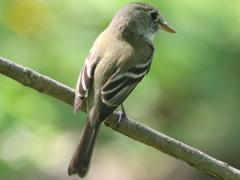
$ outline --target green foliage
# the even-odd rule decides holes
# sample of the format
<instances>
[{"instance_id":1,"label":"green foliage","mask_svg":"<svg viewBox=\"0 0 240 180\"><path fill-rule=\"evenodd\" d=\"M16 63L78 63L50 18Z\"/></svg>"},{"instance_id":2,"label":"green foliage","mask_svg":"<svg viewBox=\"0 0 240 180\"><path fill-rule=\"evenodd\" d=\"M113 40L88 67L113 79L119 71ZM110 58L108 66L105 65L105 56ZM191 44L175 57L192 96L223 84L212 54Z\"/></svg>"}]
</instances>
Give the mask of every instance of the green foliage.
<instances>
[{"instance_id":1,"label":"green foliage","mask_svg":"<svg viewBox=\"0 0 240 180\"><path fill-rule=\"evenodd\" d=\"M155 50L154 61L149 74L131 95L126 102L127 112L129 116L182 141L195 146L231 164L240 169L239 159L240 143L238 138L240 129L239 113L240 97L240 60L240 31L238 25L240 21L239 1L198 0L194 1L185 0L179 1L149 1L148 2L160 8L169 23L177 30L177 34L160 33L155 40ZM74 88L81 67L95 38L106 27L114 13L128 1L93 0L87 1L71 0L67 1L21 0L1 0L0 11L0 55L21 64L32 68ZM0 75L0 179L52 179L67 178L67 166L74 148L78 141L84 118L83 112L75 116L72 112L72 108L58 101L22 86ZM99 140L94 167L101 177L117 177L133 179L139 178L148 179L187 179L208 179L190 168L142 145L119 135L104 127ZM94 172L90 170L89 179L96 179ZM126 175L122 175L120 171L125 171ZM127 167L123 160L128 161ZM181 170L177 170L179 165Z\"/></svg>"}]
</instances>

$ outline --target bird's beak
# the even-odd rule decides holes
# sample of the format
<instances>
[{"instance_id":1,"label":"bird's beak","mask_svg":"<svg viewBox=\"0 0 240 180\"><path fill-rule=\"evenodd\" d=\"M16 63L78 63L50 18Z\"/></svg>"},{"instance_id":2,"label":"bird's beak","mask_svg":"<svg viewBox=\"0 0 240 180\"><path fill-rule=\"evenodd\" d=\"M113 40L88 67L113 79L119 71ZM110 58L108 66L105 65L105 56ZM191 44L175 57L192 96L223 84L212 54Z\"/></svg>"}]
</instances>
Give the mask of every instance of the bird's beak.
<instances>
[{"instance_id":1,"label":"bird's beak","mask_svg":"<svg viewBox=\"0 0 240 180\"><path fill-rule=\"evenodd\" d=\"M160 25L161 29L162 29L167 32L174 33L176 33L176 30L170 26L165 22L161 22Z\"/></svg>"}]
</instances>

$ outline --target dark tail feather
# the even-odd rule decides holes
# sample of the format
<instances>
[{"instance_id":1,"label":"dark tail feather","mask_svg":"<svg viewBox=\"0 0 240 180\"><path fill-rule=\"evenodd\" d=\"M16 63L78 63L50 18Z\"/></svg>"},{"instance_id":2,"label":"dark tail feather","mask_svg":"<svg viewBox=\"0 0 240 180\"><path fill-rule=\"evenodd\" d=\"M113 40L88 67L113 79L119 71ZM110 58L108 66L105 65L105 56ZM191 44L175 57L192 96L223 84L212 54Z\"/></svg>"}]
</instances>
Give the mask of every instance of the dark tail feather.
<instances>
[{"instance_id":1,"label":"dark tail feather","mask_svg":"<svg viewBox=\"0 0 240 180\"><path fill-rule=\"evenodd\" d=\"M94 121L96 122L95 125L92 125L88 118L81 138L80 143L75 151L75 152L70 163L68 170L68 174L71 175L75 174L77 173L80 177L84 177L86 174L88 170L92 154L95 142L96 137L101 124L102 123L98 121Z\"/></svg>"}]
</instances>

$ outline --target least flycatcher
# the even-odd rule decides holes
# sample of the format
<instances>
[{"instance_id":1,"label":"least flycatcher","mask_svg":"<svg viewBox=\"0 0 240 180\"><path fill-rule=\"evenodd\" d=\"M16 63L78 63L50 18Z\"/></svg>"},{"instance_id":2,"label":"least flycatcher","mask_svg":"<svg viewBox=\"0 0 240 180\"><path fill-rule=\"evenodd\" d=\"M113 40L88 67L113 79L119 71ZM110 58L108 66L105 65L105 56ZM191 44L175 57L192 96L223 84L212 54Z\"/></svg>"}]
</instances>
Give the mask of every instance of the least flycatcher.
<instances>
[{"instance_id":1,"label":"least flycatcher","mask_svg":"<svg viewBox=\"0 0 240 180\"><path fill-rule=\"evenodd\" d=\"M99 36L94 43L82 69L76 86L74 107L76 111L80 110L83 103L85 104L87 113L86 124L81 137L80 143L77 148L70 163L68 171L69 175L76 174L76 173L81 177L85 176L88 170L95 141L97 134L102 122L109 116L110 116L117 107L122 104L127 97L148 72L150 68L154 51L153 40L156 33L160 30L164 30L168 32L175 33L175 30L168 25L159 11L152 6L144 3L130 3L117 12L110 24Z\"/></svg>"}]
</instances>

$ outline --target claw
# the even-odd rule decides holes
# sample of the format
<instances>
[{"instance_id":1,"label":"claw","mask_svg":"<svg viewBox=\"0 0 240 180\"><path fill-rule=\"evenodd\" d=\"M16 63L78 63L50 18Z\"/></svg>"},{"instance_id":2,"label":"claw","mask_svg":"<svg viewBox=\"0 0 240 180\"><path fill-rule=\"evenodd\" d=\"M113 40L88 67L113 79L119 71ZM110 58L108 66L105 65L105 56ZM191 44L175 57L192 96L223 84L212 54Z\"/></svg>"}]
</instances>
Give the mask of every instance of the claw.
<instances>
[{"instance_id":1,"label":"claw","mask_svg":"<svg viewBox=\"0 0 240 180\"><path fill-rule=\"evenodd\" d=\"M116 128L117 129L118 129L120 124L121 120L127 118L127 116L125 112L125 110L123 106L123 104L121 104L121 107L122 111L121 111L119 116L118 121Z\"/></svg>"}]
</instances>

